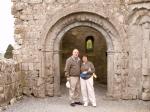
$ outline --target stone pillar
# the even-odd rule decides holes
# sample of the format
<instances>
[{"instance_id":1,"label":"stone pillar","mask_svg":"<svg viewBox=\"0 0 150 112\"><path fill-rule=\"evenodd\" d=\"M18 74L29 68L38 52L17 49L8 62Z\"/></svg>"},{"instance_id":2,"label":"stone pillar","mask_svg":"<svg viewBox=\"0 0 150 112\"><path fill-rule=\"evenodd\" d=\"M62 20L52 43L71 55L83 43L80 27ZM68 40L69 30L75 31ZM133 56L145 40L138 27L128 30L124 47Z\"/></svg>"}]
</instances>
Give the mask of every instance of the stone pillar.
<instances>
[{"instance_id":1,"label":"stone pillar","mask_svg":"<svg viewBox=\"0 0 150 112\"><path fill-rule=\"evenodd\" d=\"M128 83L129 69L129 53L127 52L123 52L121 56L121 88L122 86L121 91L121 98L124 99L129 99L128 94L128 87L129 83Z\"/></svg>"},{"instance_id":2,"label":"stone pillar","mask_svg":"<svg viewBox=\"0 0 150 112\"><path fill-rule=\"evenodd\" d=\"M54 62L55 64L54 59L54 54L53 50L48 50L47 48L44 52L45 57L44 55L44 57L42 67L43 65L43 74L45 81L45 85L46 93L44 93L48 96L54 96L54 75L55 77L54 70L55 67Z\"/></svg>"},{"instance_id":3,"label":"stone pillar","mask_svg":"<svg viewBox=\"0 0 150 112\"><path fill-rule=\"evenodd\" d=\"M113 96L113 84L114 70L114 52L112 51L107 51L107 64L108 62L107 67L107 76L108 74L107 79L107 95L109 96Z\"/></svg>"},{"instance_id":4,"label":"stone pillar","mask_svg":"<svg viewBox=\"0 0 150 112\"><path fill-rule=\"evenodd\" d=\"M122 52L115 51L114 54L114 77L113 75L114 79L114 83L113 81L114 85L113 84L114 89L114 98L119 99L121 98L122 92L122 65L121 67L122 63L122 58L121 60L122 56Z\"/></svg>"},{"instance_id":5,"label":"stone pillar","mask_svg":"<svg viewBox=\"0 0 150 112\"><path fill-rule=\"evenodd\" d=\"M142 30L143 30L142 32L143 36L141 37L143 37L142 52L142 77L143 75L142 80L142 85L143 83L142 88L142 100L150 100L150 23L146 22L148 23L144 23L142 26Z\"/></svg>"},{"instance_id":6,"label":"stone pillar","mask_svg":"<svg viewBox=\"0 0 150 112\"><path fill-rule=\"evenodd\" d=\"M141 77L142 77L141 73L142 69L141 70L142 66L141 65L142 61L141 63L142 53L142 40L141 35L142 37L141 28L141 27L136 24L130 24L128 27L128 31L129 47L129 73L127 78L128 82L126 89L126 94L125 99L136 99L140 97L141 91Z\"/></svg>"},{"instance_id":7,"label":"stone pillar","mask_svg":"<svg viewBox=\"0 0 150 112\"><path fill-rule=\"evenodd\" d=\"M53 59L54 65L54 77L55 75L54 80L54 95L56 96L60 96L61 95L60 90L60 61L59 57L60 55L60 51L59 50L55 50L54 53L54 61Z\"/></svg>"}]
</instances>

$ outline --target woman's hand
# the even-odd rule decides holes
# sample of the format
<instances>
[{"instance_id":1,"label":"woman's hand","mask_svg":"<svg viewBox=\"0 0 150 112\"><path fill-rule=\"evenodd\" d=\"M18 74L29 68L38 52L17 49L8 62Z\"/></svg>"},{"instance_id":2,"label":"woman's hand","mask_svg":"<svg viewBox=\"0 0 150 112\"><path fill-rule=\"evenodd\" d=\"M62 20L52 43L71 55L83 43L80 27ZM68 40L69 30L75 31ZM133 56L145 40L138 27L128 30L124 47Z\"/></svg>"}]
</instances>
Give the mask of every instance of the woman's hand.
<instances>
[{"instance_id":1,"label":"woman's hand","mask_svg":"<svg viewBox=\"0 0 150 112\"><path fill-rule=\"evenodd\" d=\"M87 74L87 71L85 71L81 73L86 74Z\"/></svg>"}]
</instances>

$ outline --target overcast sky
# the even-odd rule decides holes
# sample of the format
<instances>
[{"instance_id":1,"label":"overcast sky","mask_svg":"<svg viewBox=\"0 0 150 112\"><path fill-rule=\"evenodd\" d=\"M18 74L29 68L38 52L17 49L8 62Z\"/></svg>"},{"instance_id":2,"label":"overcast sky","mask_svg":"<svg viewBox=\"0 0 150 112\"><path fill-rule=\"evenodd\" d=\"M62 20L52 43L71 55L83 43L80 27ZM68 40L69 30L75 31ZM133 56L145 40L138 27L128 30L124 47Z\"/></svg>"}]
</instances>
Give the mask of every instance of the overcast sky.
<instances>
[{"instance_id":1,"label":"overcast sky","mask_svg":"<svg viewBox=\"0 0 150 112\"><path fill-rule=\"evenodd\" d=\"M8 45L10 44L14 45L14 40L13 36L14 28L13 29L14 25L14 20L12 15L11 14L11 7L12 5L11 0L0 0L0 53L2 52L4 53Z\"/></svg>"}]
</instances>

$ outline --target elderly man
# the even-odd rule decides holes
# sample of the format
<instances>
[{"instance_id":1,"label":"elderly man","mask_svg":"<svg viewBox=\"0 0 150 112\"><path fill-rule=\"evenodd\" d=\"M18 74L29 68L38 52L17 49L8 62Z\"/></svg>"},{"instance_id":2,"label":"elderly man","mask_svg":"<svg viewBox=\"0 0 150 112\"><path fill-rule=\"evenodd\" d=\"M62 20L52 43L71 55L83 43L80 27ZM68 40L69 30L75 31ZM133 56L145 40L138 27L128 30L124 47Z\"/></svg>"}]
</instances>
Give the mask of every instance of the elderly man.
<instances>
[{"instance_id":1,"label":"elderly man","mask_svg":"<svg viewBox=\"0 0 150 112\"><path fill-rule=\"evenodd\" d=\"M72 53L72 56L67 59L66 61L65 72L65 76L66 76L68 81L70 82L69 95L71 103L70 104L71 106L75 106L76 104L78 105L82 105L82 103L80 101L81 90L80 89L80 68L81 62L79 56L78 58L79 53L78 49L74 49Z\"/></svg>"}]
</instances>

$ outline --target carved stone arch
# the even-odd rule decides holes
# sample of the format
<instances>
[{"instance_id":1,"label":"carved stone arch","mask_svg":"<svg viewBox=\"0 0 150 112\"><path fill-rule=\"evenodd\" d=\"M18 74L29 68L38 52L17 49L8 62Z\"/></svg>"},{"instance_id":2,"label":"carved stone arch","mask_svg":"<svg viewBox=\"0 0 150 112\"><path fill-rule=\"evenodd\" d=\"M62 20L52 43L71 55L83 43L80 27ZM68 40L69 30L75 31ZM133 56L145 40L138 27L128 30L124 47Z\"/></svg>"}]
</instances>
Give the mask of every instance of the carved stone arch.
<instances>
[{"instance_id":1,"label":"carved stone arch","mask_svg":"<svg viewBox=\"0 0 150 112\"><path fill-rule=\"evenodd\" d=\"M143 8L141 9L137 9L132 11L129 15L127 21L128 24L138 25L139 24L143 21L140 20L145 16L146 16L150 17L150 9ZM150 21L149 19L148 21Z\"/></svg>"},{"instance_id":2,"label":"carved stone arch","mask_svg":"<svg viewBox=\"0 0 150 112\"><path fill-rule=\"evenodd\" d=\"M120 85L115 85L114 75L116 70L114 70L115 66L114 68L115 61L114 56L120 52L121 52L122 47L120 43L120 40L119 35L116 29L115 28L108 20L101 16L93 13L85 12L76 12L78 13L73 13L61 18L50 28L48 33L45 39L42 44L44 45L42 49L41 55L42 57L42 76L45 77L49 75L47 74L50 74L49 71L52 71L51 74L54 78L54 95L60 95L60 68L59 59L60 41L61 41L64 34L71 29L80 26L85 26L90 27L97 30L98 31L103 35L106 40L107 45L108 49L107 48L108 58L108 65L107 69L108 75L108 94L112 96L117 93L115 93L114 88Z\"/></svg>"},{"instance_id":3,"label":"carved stone arch","mask_svg":"<svg viewBox=\"0 0 150 112\"><path fill-rule=\"evenodd\" d=\"M89 22L93 24L95 24L100 27L104 29L110 36L111 34L111 38L113 42L117 42L116 45L119 45L120 43L119 33L118 32L113 25L114 24L112 24L105 18L99 15L93 13L87 12L75 12L77 13L72 13L59 19L56 23L52 25L52 26L49 30L48 32L52 32L55 28L55 32L56 31L59 29L58 26L60 27L61 25L62 29L68 25L73 24L75 22L81 21L82 22ZM55 40L55 36L50 37L52 38L47 38L47 35L45 39L45 37L43 38L42 39L42 44L44 45L43 48L41 49L45 49L44 47L46 46L45 44L46 42L50 42L51 41L47 39ZM115 47L117 48L113 48L117 51L121 51L122 50L121 48L123 47ZM49 35L49 33L46 34ZM107 38L106 42L108 40ZM51 43L53 43L52 41Z\"/></svg>"},{"instance_id":4,"label":"carved stone arch","mask_svg":"<svg viewBox=\"0 0 150 112\"><path fill-rule=\"evenodd\" d=\"M56 31L55 27L56 28L57 26L57 30L59 25L60 27L61 25L62 29L68 25L72 24L76 22L89 22L93 24L95 24L100 27L104 29L110 36L111 34L112 39L111 37L112 41L118 40L115 42L120 41L119 35L117 31L113 25L105 18L93 13L85 12L76 12L78 13L73 13L63 17L58 20L60 21L58 21L50 28L49 32L53 32L51 31L54 30ZM50 39L50 38L45 38L44 39L43 38L44 42L42 41L45 46L46 41L47 43L48 41L48 39ZM56 39L56 37L52 37L51 36L51 41L52 40ZM49 35L49 34L50 33L46 34Z\"/></svg>"},{"instance_id":5,"label":"carved stone arch","mask_svg":"<svg viewBox=\"0 0 150 112\"><path fill-rule=\"evenodd\" d=\"M77 13L84 12L93 14L98 15L102 17L108 21L110 22L116 31L114 32L117 32L117 30L121 29L121 28L122 27L117 24L114 25L114 23L118 23L118 20L116 20L110 17L109 20L108 19L108 18L104 10L101 10L101 7L95 6L94 7L96 8L93 8L93 5L91 4L84 4L80 3L82 4L78 3L80 4L75 4L70 7L67 7L63 9L59 10L58 10L55 12L49 12L48 11L47 16L44 26L43 24L43 29L41 31L41 37L42 37L39 41L39 49L42 49L44 45L44 41L46 40L47 34L48 33L50 28L52 28L54 24L60 20L60 19L65 17L66 16ZM117 27L114 27L115 26Z\"/></svg>"},{"instance_id":6,"label":"carved stone arch","mask_svg":"<svg viewBox=\"0 0 150 112\"><path fill-rule=\"evenodd\" d=\"M134 85L134 88L137 88L138 92L137 93L138 98L145 100L150 100L150 93L146 92L149 91L150 91L148 88L150 85L150 79L149 75L150 73L148 72L150 64L150 59L149 61L150 55L150 49L149 51L150 43L149 41L150 37L150 9L142 8L138 8L140 9L136 9L130 14L128 22L129 26L128 31L129 42L130 48L129 54L130 53L129 59L129 67L130 65L129 71L129 75L133 74L131 75L138 78L136 78L136 80L141 83L137 83L137 85ZM130 63L131 62L132 60L132 63Z\"/></svg>"},{"instance_id":7,"label":"carved stone arch","mask_svg":"<svg viewBox=\"0 0 150 112\"><path fill-rule=\"evenodd\" d=\"M92 23L84 22L76 22L74 23L73 23L65 27L64 26L64 30L60 32L59 33L59 34L55 40L53 41L54 45L54 50L59 50L60 41L62 40L63 35L69 31L70 29L80 26L85 26L90 27L100 32L100 34L101 32L104 37L105 37L107 45L108 45L108 47L107 51L114 51L114 47L113 42L111 38L105 31L105 30L96 24Z\"/></svg>"}]
</instances>

